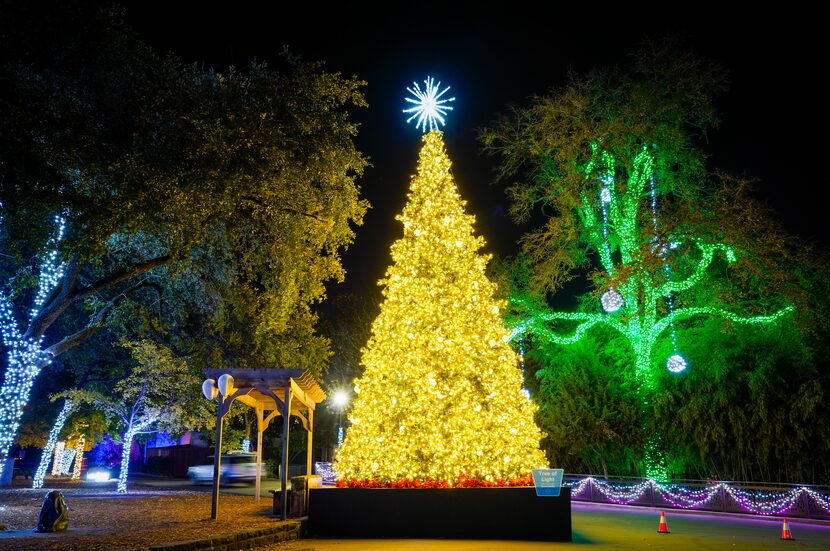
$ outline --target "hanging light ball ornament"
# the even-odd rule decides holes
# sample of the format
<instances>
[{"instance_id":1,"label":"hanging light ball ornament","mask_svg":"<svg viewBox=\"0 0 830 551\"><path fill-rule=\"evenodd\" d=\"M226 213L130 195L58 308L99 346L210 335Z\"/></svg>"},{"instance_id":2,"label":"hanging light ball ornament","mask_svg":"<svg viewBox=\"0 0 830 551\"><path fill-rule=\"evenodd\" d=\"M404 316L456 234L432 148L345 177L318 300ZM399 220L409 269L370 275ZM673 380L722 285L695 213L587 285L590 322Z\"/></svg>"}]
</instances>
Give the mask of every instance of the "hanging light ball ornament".
<instances>
[{"instance_id":1,"label":"hanging light ball ornament","mask_svg":"<svg viewBox=\"0 0 830 551\"><path fill-rule=\"evenodd\" d=\"M673 373L679 373L685 370L687 366L686 362L684 358L678 354L670 356L666 366L669 371Z\"/></svg>"},{"instance_id":2,"label":"hanging light ball ornament","mask_svg":"<svg viewBox=\"0 0 830 551\"><path fill-rule=\"evenodd\" d=\"M610 313L614 312L620 309L624 305L623 297L612 287L600 297L601 304L605 312Z\"/></svg>"}]
</instances>

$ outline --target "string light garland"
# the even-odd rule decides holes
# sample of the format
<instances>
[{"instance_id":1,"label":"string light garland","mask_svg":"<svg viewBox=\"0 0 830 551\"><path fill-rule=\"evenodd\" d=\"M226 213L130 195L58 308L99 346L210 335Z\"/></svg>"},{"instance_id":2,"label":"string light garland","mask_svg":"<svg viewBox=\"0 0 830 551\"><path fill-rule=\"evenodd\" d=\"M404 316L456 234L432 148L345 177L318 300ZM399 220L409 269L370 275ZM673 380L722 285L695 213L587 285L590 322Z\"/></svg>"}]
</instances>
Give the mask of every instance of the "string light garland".
<instances>
[{"instance_id":1,"label":"string light garland","mask_svg":"<svg viewBox=\"0 0 830 551\"><path fill-rule=\"evenodd\" d=\"M403 236L391 246L392 263L382 281L384 298L360 362L366 367L354 386L355 396L344 441L338 449L334 467L339 481L369 487L400 482L450 484L461 475L467 479L485 481L518 478L547 463L539 445L542 434L534 421L535 405L522 394L522 377L517 354L510 347L501 314L505 304L493 298L497 286L486 278L485 269L489 256L478 253L485 241L474 234L474 217L468 214L451 174L451 165L440 131L431 131L424 136L417 171L411 182L407 203L398 219L403 223Z\"/></svg>"},{"instance_id":2,"label":"string light garland","mask_svg":"<svg viewBox=\"0 0 830 551\"><path fill-rule=\"evenodd\" d=\"M250 446L251 442L249 438L245 438L242 440L241 447L243 453L250 453Z\"/></svg>"},{"instance_id":3,"label":"string light garland","mask_svg":"<svg viewBox=\"0 0 830 551\"><path fill-rule=\"evenodd\" d=\"M650 490L655 497L659 496L660 500L680 509L699 509L707 506L722 493L727 494L736 504L749 513L768 516L791 513L798 505L799 500L806 495L819 509L830 513L830 496L822 494L804 486L798 487L785 492L751 491L723 482L700 488L685 487L675 484L667 484L651 479L635 484L613 484L591 477L587 477L578 481L563 481L563 486L570 486L572 499L579 501L587 494L588 488L615 504L628 505L642 500Z\"/></svg>"},{"instance_id":4,"label":"string light garland","mask_svg":"<svg viewBox=\"0 0 830 551\"><path fill-rule=\"evenodd\" d=\"M43 487L43 481L55 448L60 433L68 417L74 409L74 404L72 400L66 399L50 432L45 446L42 452L39 464L33 479L33 489L39 489Z\"/></svg>"},{"instance_id":5,"label":"string light garland","mask_svg":"<svg viewBox=\"0 0 830 551\"><path fill-rule=\"evenodd\" d=\"M659 242L659 231L657 209L657 195L654 174L649 177L650 185L651 204L654 234L652 252L661 257L666 278L668 280L671 275L671 266L665 262L665 256L672 248L671 243L667 245L661 245ZM673 373L679 373L684 371L687 366L686 360L678 353L676 329L672 320L670 333L673 346L674 354L668 358L666 366L668 370ZM667 295L668 311L670 315L674 309L674 303L672 295L670 291Z\"/></svg>"},{"instance_id":6,"label":"string light garland","mask_svg":"<svg viewBox=\"0 0 830 551\"><path fill-rule=\"evenodd\" d=\"M3 344L7 351L7 362L3 385L0 389L0 478L5 467L5 459L17 434L24 409L29 400L33 384L42 367L50 363L51 358L41 347L43 336L33 339L26 337L19 327L12 310L11 299L0 289L0 334ZM46 252L40 257L40 271L38 277L38 286L33 305L29 312L29 321L36 317L45 299L58 284L63 275L64 265L58 261L57 246L64 236L65 222L63 217L55 216L54 221L56 226L55 233L47 242Z\"/></svg>"},{"instance_id":7,"label":"string light garland","mask_svg":"<svg viewBox=\"0 0 830 551\"><path fill-rule=\"evenodd\" d=\"M519 355L520 369L522 378L523 383L525 379L525 361L524 344L524 340L522 337L519 341L518 351ZM531 397L530 391L523 386L521 392L526 398L530 399ZM509 335L504 338L505 342L509 342Z\"/></svg>"}]
</instances>

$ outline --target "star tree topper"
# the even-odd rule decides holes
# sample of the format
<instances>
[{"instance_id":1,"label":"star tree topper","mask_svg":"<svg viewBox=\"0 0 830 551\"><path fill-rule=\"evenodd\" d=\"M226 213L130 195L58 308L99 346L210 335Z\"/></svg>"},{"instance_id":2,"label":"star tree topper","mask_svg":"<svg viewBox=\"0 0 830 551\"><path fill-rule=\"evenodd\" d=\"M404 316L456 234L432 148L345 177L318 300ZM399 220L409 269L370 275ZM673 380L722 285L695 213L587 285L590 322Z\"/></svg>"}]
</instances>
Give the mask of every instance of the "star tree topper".
<instances>
[{"instance_id":1,"label":"star tree topper","mask_svg":"<svg viewBox=\"0 0 830 551\"><path fill-rule=\"evenodd\" d=\"M428 76L424 81L426 89L422 90L417 82L413 82L413 86L406 89L413 97L405 97L405 101L415 105L402 111L413 114L406 120L407 124L416 118L416 128L420 128L424 132L435 130L441 125L445 125L445 115L454 108L448 105L449 102L455 101L455 97L442 99L443 94L450 90L449 86L439 92L441 85L440 81L436 84L433 78Z\"/></svg>"}]
</instances>

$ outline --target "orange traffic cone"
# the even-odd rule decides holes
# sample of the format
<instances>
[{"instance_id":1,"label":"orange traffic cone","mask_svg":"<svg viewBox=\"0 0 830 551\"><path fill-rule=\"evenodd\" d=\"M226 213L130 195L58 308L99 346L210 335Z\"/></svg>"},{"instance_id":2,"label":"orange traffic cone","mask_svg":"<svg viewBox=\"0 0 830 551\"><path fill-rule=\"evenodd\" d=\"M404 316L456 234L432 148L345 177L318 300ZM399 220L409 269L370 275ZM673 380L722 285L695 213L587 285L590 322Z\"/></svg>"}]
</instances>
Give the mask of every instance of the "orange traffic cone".
<instances>
[{"instance_id":1,"label":"orange traffic cone","mask_svg":"<svg viewBox=\"0 0 830 551\"><path fill-rule=\"evenodd\" d=\"M790 531L788 522L787 518L783 518L783 522L781 538L783 540L793 540L795 539Z\"/></svg>"},{"instance_id":2,"label":"orange traffic cone","mask_svg":"<svg viewBox=\"0 0 830 551\"><path fill-rule=\"evenodd\" d=\"M659 525L657 533L670 533L668 529L665 517L665 513L661 510L660 517Z\"/></svg>"}]
</instances>

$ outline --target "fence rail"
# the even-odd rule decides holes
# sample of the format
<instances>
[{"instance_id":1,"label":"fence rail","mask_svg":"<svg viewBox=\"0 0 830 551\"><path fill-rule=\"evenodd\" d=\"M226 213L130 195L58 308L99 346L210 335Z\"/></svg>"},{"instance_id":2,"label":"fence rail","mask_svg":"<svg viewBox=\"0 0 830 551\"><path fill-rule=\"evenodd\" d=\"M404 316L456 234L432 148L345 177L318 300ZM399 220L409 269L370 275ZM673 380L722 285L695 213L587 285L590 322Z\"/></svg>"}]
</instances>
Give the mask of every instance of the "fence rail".
<instances>
[{"instance_id":1,"label":"fence rail","mask_svg":"<svg viewBox=\"0 0 830 551\"><path fill-rule=\"evenodd\" d=\"M830 520L830 492L827 487L798 485L751 483L717 481L685 480L681 483L661 483L653 480L625 479L605 480L586 475L566 474L562 484L571 487L572 500L603 503L734 513L748 513L760 515Z\"/></svg>"}]
</instances>

